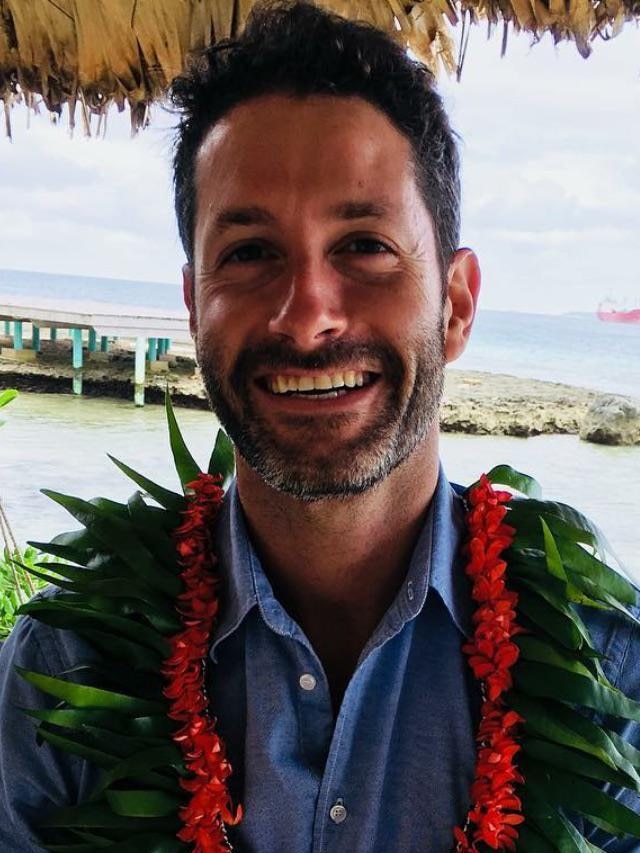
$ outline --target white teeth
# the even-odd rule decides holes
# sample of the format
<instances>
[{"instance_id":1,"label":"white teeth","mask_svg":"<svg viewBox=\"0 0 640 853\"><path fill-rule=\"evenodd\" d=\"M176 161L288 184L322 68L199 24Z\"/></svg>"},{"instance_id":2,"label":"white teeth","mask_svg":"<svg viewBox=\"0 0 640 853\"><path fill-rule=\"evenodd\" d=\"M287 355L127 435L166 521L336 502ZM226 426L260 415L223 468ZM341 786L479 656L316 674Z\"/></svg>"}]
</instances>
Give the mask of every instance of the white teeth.
<instances>
[{"instance_id":1,"label":"white teeth","mask_svg":"<svg viewBox=\"0 0 640 853\"><path fill-rule=\"evenodd\" d=\"M329 375L324 374L314 378L314 385L315 389L322 390L328 390L332 388L332 381Z\"/></svg>"},{"instance_id":2,"label":"white teeth","mask_svg":"<svg viewBox=\"0 0 640 853\"><path fill-rule=\"evenodd\" d=\"M317 376L291 376L277 375L267 379L268 386L274 395L294 392L306 392L316 390L326 392L335 389L360 387L364 386L366 373L360 371L346 370L346 371L333 374L321 374Z\"/></svg>"}]
</instances>

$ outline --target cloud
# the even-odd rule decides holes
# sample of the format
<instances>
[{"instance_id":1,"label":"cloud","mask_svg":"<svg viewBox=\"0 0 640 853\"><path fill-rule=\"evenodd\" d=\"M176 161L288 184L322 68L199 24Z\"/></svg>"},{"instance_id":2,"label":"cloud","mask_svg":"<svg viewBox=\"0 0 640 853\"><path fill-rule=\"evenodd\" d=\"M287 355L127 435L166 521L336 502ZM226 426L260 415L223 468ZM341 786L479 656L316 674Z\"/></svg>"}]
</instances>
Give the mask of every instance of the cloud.
<instances>
[{"instance_id":1,"label":"cloud","mask_svg":"<svg viewBox=\"0 0 640 853\"><path fill-rule=\"evenodd\" d=\"M485 281L483 302L487 307L539 311L591 310L606 293L634 294L639 288L636 271L640 265L640 155L633 141L640 138L640 68L637 57L637 32L631 27L611 42L595 42L592 56L585 62L571 43L554 47L548 36L532 47L530 36L510 37L506 58L499 58L500 39L484 40L483 27L473 28L461 84L444 78L440 85L455 128L460 132L463 161L463 242L479 250ZM63 120L53 128L46 117L33 118L27 132L24 111L14 110L14 144L0 138L0 266L134 279L177 281L183 257L173 216L170 161L172 116L155 108L151 127L131 141L127 114L110 113L107 139L83 139L80 127L71 141Z\"/></svg>"}]
</instances>

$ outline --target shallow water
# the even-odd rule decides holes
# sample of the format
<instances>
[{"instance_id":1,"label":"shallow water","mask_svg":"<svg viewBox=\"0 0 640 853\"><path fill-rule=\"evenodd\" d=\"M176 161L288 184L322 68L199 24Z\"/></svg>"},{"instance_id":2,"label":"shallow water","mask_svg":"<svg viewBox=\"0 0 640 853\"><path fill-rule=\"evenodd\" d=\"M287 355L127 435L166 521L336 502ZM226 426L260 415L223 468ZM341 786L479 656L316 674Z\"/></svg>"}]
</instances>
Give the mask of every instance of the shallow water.
<instances>
[{"instance_id":1,"label":"shallow water","mask_svg":"<svg viewBox=\"0 0 640 853\"><path fill-rule=\"evenodd\" d=\"M107 451L166 487L179 487L171 462L163 407L151 404L139 409L128 401L55 395L24 393L0 413L6 424L0 430L0 495L18 541L47 540L59 532L78 527L62 508L38 492L43 487L86 498L102 495L124 500L136 487L107 459ZM466 484L497 463L506 462L542 481L546 497L569 502L588 514L605 530L609 540L632 574L640 581L640 448L611 448L583 443L574 436L543 436L526 439L445 434L442 438L442 457L449 479ZM198 410L178 409L176 414L192 454L203 467L207 465L217 425L212 414Z\"/></svg>"}]
</instances>

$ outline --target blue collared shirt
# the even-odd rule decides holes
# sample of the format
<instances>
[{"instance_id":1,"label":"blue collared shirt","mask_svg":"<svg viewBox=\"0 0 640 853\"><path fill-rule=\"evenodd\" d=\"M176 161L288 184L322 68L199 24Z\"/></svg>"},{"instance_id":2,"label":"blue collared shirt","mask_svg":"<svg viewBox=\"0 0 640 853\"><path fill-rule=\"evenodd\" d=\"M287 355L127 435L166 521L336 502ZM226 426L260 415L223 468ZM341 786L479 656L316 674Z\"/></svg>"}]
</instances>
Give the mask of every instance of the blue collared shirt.
<instances>
[{"instance_id":1,"label":"blue collared shirt","mask_svg":"<svg viewBox=\"0 0 640 853\"><path fill-rule=\"evenodd\" d=\"M363 650L336 718L324 670L306 636L277 600L250 541L236 490L231 487L218 523L217 546L225 584L224 614L213 637L208 683L212 706L234 767L232 790L245 807L243 822L229 834L239 853L446 853L452 849L452 828L465 820L475 757L474 734L478 719L479 695L460 647L470 632L470 595L458 553L463 520L461 503L442 473L400 591ZM38 850L27 840L39 818L54 807L86 799L97 778L96 771L80 760L34 743L33 725L17 709L45 705L47 701L13 673L13 663L57 675L86 657L88 650L74 634L53 630L30 619L21 619L0 655L0 852L27 853ZM597 644L609 655L604 668L611 680L636 697L640 697L640 637L630 623L597 615L589 621ZM608 848L619 853L639 853L640 843L609 840ZM640 746L639 726L629 723L627 730ZM594 833L593 842L606 843L606 835ZM626 803L637 809L633 795L624 794Z\"/></svg>"}]
</instances>

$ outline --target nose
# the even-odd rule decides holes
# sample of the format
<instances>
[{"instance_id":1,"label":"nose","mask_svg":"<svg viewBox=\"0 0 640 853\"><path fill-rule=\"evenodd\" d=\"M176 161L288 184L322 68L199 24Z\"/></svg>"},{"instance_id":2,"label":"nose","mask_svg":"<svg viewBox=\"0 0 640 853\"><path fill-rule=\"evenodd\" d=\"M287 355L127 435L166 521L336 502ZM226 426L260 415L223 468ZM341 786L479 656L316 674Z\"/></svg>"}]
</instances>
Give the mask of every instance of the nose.
<instances>
[{"instance_id":1,"label":"nose","mask_svg":"<svg viewBox=\"0 0 640 853\"><path fill-rule=\"evenodd\" d=\"M281 340L291 343L304 350L313 350L322 344L339 337L346 331L348 323L344 307L339 278L333 270L323 269L322 264L306 261L284 276L281 290L271 318L269 322L269 333Z\"/></svg>"}]
</instances>

